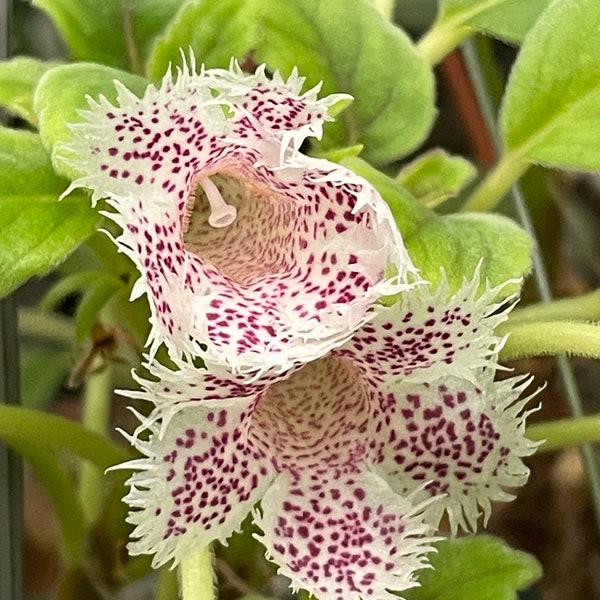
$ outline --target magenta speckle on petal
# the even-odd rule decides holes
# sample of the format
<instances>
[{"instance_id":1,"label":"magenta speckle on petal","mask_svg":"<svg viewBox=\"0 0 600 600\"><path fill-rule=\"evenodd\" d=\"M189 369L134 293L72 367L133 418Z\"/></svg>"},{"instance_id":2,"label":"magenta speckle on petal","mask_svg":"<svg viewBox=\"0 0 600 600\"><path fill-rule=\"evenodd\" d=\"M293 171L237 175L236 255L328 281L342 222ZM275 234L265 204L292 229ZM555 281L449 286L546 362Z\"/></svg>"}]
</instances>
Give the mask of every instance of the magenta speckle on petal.
<instances>
[{"instance_id":1,"label":"magenta speckle on petal","mask_svg":"<svg viewBox=\"0 0 600 600\"><path fill-rule=\"evenodd\" d=\"M298 149L307 136L320 136L328 110L341 96L318 99L315 90L300 94L302 80L295 74L286 83L278 75L269 80L263 68L250 77L237 70L206 70L197 75L186 65L176 78L165 79L161 88L149 87L142 99L121 93L119 106L110 106L108 101L92 102L69 147L85 177L72 185L89 187L113 208L107 215L125 229L117 239L118 248L132 258L141 274L135 292L147 294L152 312L151 353L164 343L173 359L196 355L208 362L226 361L231 367L248 373L289 367L296 362L324 355L365 321L370 307L382 294L407 289L414 270L387 204L369 183L342 166L302 155ZM205 314L204 300L220 299L227 310ZM215 105L215 98L222 98L229 108L226 112ZM387 277L391 265L398 272L392 283Z\"/></svg>"},{"instance_id":2,"label":"magenta speckle on petal","mask_svg":"<svg viewBox=\"0 0 600 600\"><path fill-rule=\"evenodd\" d=\"M152 403L130 440L142 456L129 463L135 473L128 479L132 553L153 554L153 566L179 561L216 540L226 542L251 512L268 554L296 588L305 588L321 600L392 599L416 584L416 572L425 567L436 527L446 512L452 531L474 529L493 501L507 499L507 489L521 485L528 476L521 459L535 449L524 437L523 378L496 381L497 357L503 341L493 333L511 308L496 301L500 287L480 292L479 274L451 295L445 278L435 290L419 280L386 202L372 185L342 165L304 155L299 150L307 137L320 138L329 109L347 96L317 97L317 89L301 92L303 81L295 71L285 82L278 72L268 77L264 65L251 76L237 68L201 70L185 65L175 76L167 76L159 86L149 86L141 100L120 87L117 107L104 98L90 104L67 147L82 175L71 187L90 187L95 201L106 198L109 216L122 231L116 239L118 249L132 259L140 273L131 296L147 295L151 313L146 364L151 379L135 376L143 390L124 394ZM157 363L160 345L166 346L170 367Z\"/></svg>"}]
</instances>

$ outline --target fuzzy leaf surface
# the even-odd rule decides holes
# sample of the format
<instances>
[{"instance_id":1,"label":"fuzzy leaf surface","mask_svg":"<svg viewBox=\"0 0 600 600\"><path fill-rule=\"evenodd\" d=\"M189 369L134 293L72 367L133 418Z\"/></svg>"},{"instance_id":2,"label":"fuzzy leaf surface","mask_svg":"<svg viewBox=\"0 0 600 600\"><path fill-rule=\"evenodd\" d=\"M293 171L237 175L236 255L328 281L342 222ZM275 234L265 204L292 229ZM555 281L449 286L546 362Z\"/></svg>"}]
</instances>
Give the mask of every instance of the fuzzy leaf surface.
<instances>
[{"instance_id":1,"label":"fuzzy leaf surface","mask_svg":"<svg viewBox=\"0 0 600 600\"><path fill-rule=\"evenodd\" d=\"M411 257L420 270L423 277L436 285L440 282L440 266L444 268L453 291L459 288L464 278L471 279L480 261L482 265L480 273L483 282L487 281L491 285L498 285L510 279L522 277L531 271L531 259L532 241L526 232L510 219L497 214L479 213L456 213L443 216L437 216L426 223L416 234L405 239ZM506 287L504 293L515 292L517 289Z\"/></svg>"},{"instance_id":2,"label":"fuzzy leaf surface","mask_svg":"<svg viewBox=\"0 0 600 600\"><path fill-rule=\"evenodd\" d=\"M477 171L473 164L461 157L451 155L440 149L436 149L422 155L404 167L397 177L398 181L419 200L428 206L434 206L446 199L455 195L468 183L475 177Z\"/></svg>"},{"instance_id":3,"label":"fuzzy leaf surface","mask_svg":"<svg viewBox=\"0 0 600 600\"><path fill-rule=\"evenodd\" d=\"M451 292L458 290L466 278L471 280L479 264L482 292L486 285L495 286L512 279L523 277L530 272L532 241L528 234L512 220L497 214L461 213L441 216L424 206L396 181L373 168L359 158L347 158L341 162L370 181L378 190L391 208L410 255L423 278L431 282L434 288L441 282L441 268L445 271ZM503 290L504 295L516 292L515 286L506 286Z\"/></svg>"},{"instance_id":4,"label":"fuzzy leaf surface","mask_svg":"<svg viewBox=\"0 0 600 600\"><path fill-rule=\"evenodd\" d=\"M96 228L99 218L96 212L90 207L89 200L81 193L74 194L60 203L57 199L69 183L55 174L38 135L29 132L1 128L0 133L0 176L2 183L0 194L0 297L6 294L32 276L45 273L61 262Z\"/></svg>"},{"instance_id":5,"label":"fuzzy leaf surface","mask_svg":"<svg viewBox=\"0 0 600 600\"><path fill-rule=\"evenodd\" d=\"M0 105L4 106L8 111L25 120L33 126L37 126L37 118L33 110L33 98L35 89L42 76L50 69L54 67L59 63L45 62L26 57L16 57L11 60L0 63Z\"/></svg>"},{"instance_id":6,"label":"fuzzy leaf surface","mask_svg":"<svg viewBox=\"0 0 600 600\"><path fill-rule=\"evenodd\" d=\"M431 553L429 557L433 569L423 569L419 575L420 586L402 593L407 600L515 600L518 591L535 582L541 575L541 565L532 555L511 548L499 539L486 534L453 540L445 540L436 544L437 553Z\"/></svg>"},{"instance_id":7,"label":"fuzzy leaf surface","mask_svg":"<svg viewBox=\"0 0 600 600\"><path fill-rule=\"evenodd\" d=\"M203 64L207 68L228 66L233 57L241 61L246 53L255 46L259 37L259 13L261 2L256 0L223 0L216 2L209 0L192 0L183 4L163 34L157 39L148 63L148 74L154 78L159 78L167 71L170 65L182 65L181 49L187 54L188 49L192 49L198 64Z\"/></svg>"},{"instance_id":8,"label":"fuzzy leaf surface","mask_svg":"<svg viewBox=\"0 0 600 600\"><path fill-rule=\"evenodd\" d=\"M126 70L141 73L155 37L164 29L179 7L183 0L103 0L99 2L92 0L33 0L33 4L49 14L70 49L73 58L82 61L91 61Z\"/></svg>"},{"instance_id":9,"label":"fuzzy leaf surface","mask_svg":"<svg viewBox=\"0 0 600 600\"><path fill-rule=\"evenodd\" d=\"M360 143L364 145L362 157L375 164L385 164L415 149L428 134L435 115L433 73L427 61L419 55L406 34L383 18L370 2L363 0L298 0L292 1L266 0L262 21L263 38L257 51L257 59L287 74L297 65L300 74L307 78L307 86L312 87L323 81L322 93L346 92L354 96L354 102L326 127L323 148L350 146Z\"/></svg>"},{"instance_id":10,"label":"fuzzy leaf surface","mask_svg":"<svg viewBox=\"0 0 600 600\"><path fill-rule=\"evenodd\" d=\"M561 0L552 3L529 33L513 69L505 95L501 115L501 128L507 150L533 162L560 167L588 170L600 170L600 60L600 4L595 0Z\"/></svg>"},{"instance_id":11,"label":"fuzzy leaf surface","mask_svg":"<svg viewBox=\"0 0 600 600\"><path fill-rule=\"evenodd\" d=\"M95 99L102 95L115 104L117 94L114 81L119 81L135 94L142 95L149 82L143 78L117 69L90 63L76 63L57 67L47 72L42 78L36 90L34 98L34 108L39 120L40 135L44 144L50 153L54 169L61 175L74 178L80 175L61 158L59 144L69 141L71 136L68 123L80 122L82 118L78 111L89 107L87 95Z\"/></svg>"},{"instance_id":12,"label":"fuzzy leaf surface","mask_svg":"<svg viewBox=\"0 0 600 600\"><path fill-rule=\"evenodd\" d=\"M466 27L488 32L495 36L515 42L522 43L527 33L541 13L552 0L441 0L438 23L450 25L454 27Z\"/></svg>"}]
</instances>

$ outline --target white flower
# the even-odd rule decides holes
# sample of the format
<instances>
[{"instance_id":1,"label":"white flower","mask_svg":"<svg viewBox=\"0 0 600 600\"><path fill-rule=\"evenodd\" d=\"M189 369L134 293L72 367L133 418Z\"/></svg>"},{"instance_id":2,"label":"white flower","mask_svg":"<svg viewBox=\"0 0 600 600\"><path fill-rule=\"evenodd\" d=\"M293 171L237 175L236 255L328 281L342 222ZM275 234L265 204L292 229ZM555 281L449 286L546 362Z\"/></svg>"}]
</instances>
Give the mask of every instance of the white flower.
<instances>
[{"instance_id":1,"label":"white flower","mask_svg":"<svg viewBox=\"0 0 600 600\"><path fill-rule=\"evenodd\" d=\"M536 446L524 437L524 400L518 399L529 381L520 377L495 382L497 352L503 341L492 332L511 307L494 303L498 288L489 290L476 300L477 277L450 299L444 286L434 294L421 287L406 293L397 304L381 310L345 344L325 356L281 375L272 375L249 382L223 368L205 372L181 362L176 372L155 364L149 366L157 382L141 381L144 391L127 394L153 402L155 409L130 439L145 457L123 465L136 470L129 482L130 522L135 525L130 552L154 554L155 567L169 560L179 561L192 551L215 540L225 541L260 500L254 516L268 554L295 587L307 589L321 600L395 599L390 590L401 591L417 585L414 572L426 565L426 556L443 512L447 513L453 530L474 528L480 514L488 515L491 501L509 499L506 489L523 484L529 472L520 458L532 453Z\"/></svg>"},{"instance_id":2,"label":"white flower","mask_svg":"<svg viewBox=\"0 0 600 600\"><path fill-rule=\"evenodd\" d=\"M200 356L208 364L228 364L234 371L257 374L270 370L281 371L323 355L349 338L352 332L372 316L371 306L380 297L410 288L417 278L387 204L367 181L337 164L303 155L298 149L307 136L320 136L330 108L349 99L343 94L317 100L317 88L301 94L303 80L294 72L286 82L277 73L269 80L262 66L255 75L244 75L234 64L230 70L213 69L194 74L193 65L165 77L160 87L149 86L141 100L119 84L117 107L102 98L81 114L87 122L71 125L73 140L63 148L66 159L83 175L70 186L92 188L94 202L104 197L113 210L104 213L123 229L116 242L120 250L132 258L141 274L134 289L134 297L146 293L151 309L150 354L164 342L173 358Z\"/></svg>"}]
</instances>

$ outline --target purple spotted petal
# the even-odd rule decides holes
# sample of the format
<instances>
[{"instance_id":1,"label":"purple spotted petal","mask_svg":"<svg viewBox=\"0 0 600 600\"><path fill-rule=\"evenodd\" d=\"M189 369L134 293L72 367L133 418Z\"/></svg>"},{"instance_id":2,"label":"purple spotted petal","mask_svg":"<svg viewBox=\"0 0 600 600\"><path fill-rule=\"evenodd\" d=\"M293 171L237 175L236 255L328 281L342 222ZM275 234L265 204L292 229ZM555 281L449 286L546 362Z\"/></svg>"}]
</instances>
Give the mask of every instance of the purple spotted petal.
<instances>
[{"instance_id":1,"label":"purple spotted petal","mask_svg":"<svg viewBox=\"0 0 600 600\"><path fill-rule=\"evenodd\" d=\"M338 478L304 471L297 479L281 474L262 500L260 513L255 513L255 521L265 533L261 540L267 549L267 554L279 567L279 572L289 577L294 588L307 589L320 600L359 600L363 598L397 599L389 590L402 591L417 585L415 571L427 565L425 555L431 548L430 531L410 501L395 494L383 480L373 473L348 474Z\"/></svg>"},{"instance_id":2,"label":"purple spotted petal","mask_svg":"<svg viewBox=\"0 0 600 600\"><path fill-rule=\"evenodd\" d=\"M232 373L224 367L210 371L200 370L184 362L178 363L178 370L171 370L155 362L146 365L152 376L152 380L137 378L144 390L125 392L128 397L152 402L156 409L150 422L143 421L134 438L138 437L143 429L160 418L169 424L173 415L189 406L218 406L221 401L226 408L234 401L248 407L245 433L249 444L269 459L278 471L293 471L327 467L353 473L368 455L367 435L373 411L378 405L346 360L328 356L282 374L271 374L249 382L241 375Z\"/></svg>"},{"instance_id":3,"label":"purple spotted petal","mask_svg":"<svg viewBox=\"0 0 600 600\"><path fill-rule=\"evenodd\" d=\"M135 526L130 552L154 554L155 567L172 559L177 563L189 552L216 539L223 541L238 528L253 504L262 497L275 473L313 472L317 468L341 474L355 473L366 455L365 435L368 429L370 404L360 384L343 360L326 358L309 363L295 372L247 383L223 368L215 373L200 371L182 362L176 372L154 362L147 365L154 380L139 379L144 391L126 393L129 397L152 401L157 408L148 418L140 417L141 425L129 440L146 456L122 466L137 471L128 481L131 490L125 499L132 509L128 520Z\"/></svg>"},{"instance_id":4,"label":"purple spotted petal","mask_svg":"<svg viewBox=\"0 0 600 600\"><path fill-rule=\"evenodd\" d=\"M204 547L214 540L226 541L233 531L237 530L254 503L261 498L275 473L262 453L246 442L247 417L251 412L252 400L238 400L234 404L221 401L190 402L172 415L161 414L163 421L145 420L140 428L151 430L149 441L133 440L134 445L144 454L144 458L127 463L121 467L138 471L128 480L130 491L125 499L132 509L127 520L135 526L129 548L131 554L154 554L153 566L157 567L170 560L176 563L196 548Z\"/></svg>"},{"instance_id":5,"label":"purple spotted petal","mask_svg":"<svg viewBox=\"0 0 600 600\"><path fill-rule=\"evenodd\" d=\"M255 512L267 552L297 587L307 589L321 599L391 598L390 590L402 591L415 585L415 571L425 565L432 530L446 511L453 531L474 528L481 513L487 519L492 501L510 499L508 489L523 484L528 473L521 459L536 449L524 436L526 400L518 400L529 380L519 378L495 381L497 352L503 342L492 331L510 309L494 303L499 289L490 290L475 301L476 280L449 299L445 287L433 294L424 289L408 291L395 307L374 307L372 322L363 325L351 341L316 360L251 380L221 364L202 371L180 360L176 372L151 362L148 366L154 382L140 380L145 391L128 395L153 401L157 408L130 439L147 457L126 465L139 471L130 479L131 491L126 499L134 510L129 518L136 526L132 551L154 553L156 565L182 556L214 539L223 540L238 527L251 506L262 498L261 512ZM150 441L142 441L142 431L150 429Z\"/></svg>"},{"instance_id":6,"label":"purple spotted petal","mask_svg":"<svg viewBox=\"0 0 600 600\"><path fill-rule=\"evenodd\" d=\"M343 348L334 352L338 355L346 356L371 380L375 379L385 387L398 382L413 381L417 383L430 381L449 374L473 380L481 367L493 365L497 367L496 356L504 340L494 334L495 327L507 318L512 306L511 300L498 304L495 300L502 286L488 290L478 297L479 278L477 273L473 280L464 284L458 292L448 299L447 283L443 283L436 291L432 292L425 286L419 286L402 294L398 302L392 306L380 309L372 320L359 329Z\"/></svg>"},{"instance_id":7,"label":"purple spotted petal","mask_svg":"<svg viewBox=\"0 0 600 600\"><path fill-rule=\"evenodd\" d=\"M191 402L222 400L252 400L262 396L268 387L288 376L292 371L281 374L269 374L250 382L245 375L233 373L224 365L213 365L210 371L200 369L185 361L174 361L173 368L168 368L146 356L145 366L153 378L149 380L134 374L134 379L142 386L142 391L129 391L123 392L127 397L150 402L165 415L173 414L180 408Z\"/></svg>"},{"instance_id":8,"label":"purple spotted petal","mask_svg":"<svg viewBox=\"0 0 600 600\"><path fill-rule=\"evenodd\" d=\"M477 386L463 379L451 377L431 383L399 385L386 399L380 418L383 425L378 431L379 454L377 470L400 495L412 493L425 483L425 487L418 498L445 496L428 509L427 521L437 526L443 513L447 512L453 532L459 529L474 530L481 513L487 521L493 501L507 501L514 497L505 489L524 485L530 471L520 459L533 453L538 446L524 436L525 422L524 405L529 399L517 401L530 380L521 378L493 381L493 373L481 372Z\"/></svg>"},{"instance_id":9,"label":"purple spotted petal","mask_svg":"<svg viewBox=\"0 0 600 600\"><path fill-rule=\"evenodd\" d=\"M299 76L295 67L286 81L276 71L271 79L266 74L264 65L259 66L255 73L250 75L244 73L234 62L229 70L213 69L208 72L215 80L222 94L245 110L240 116L240 125L235 128L243 133L246 126L253 122L255 129L265 129L268 135L282 140L283 152L289 148L298 149L307 137L321 138L323 131L323 123L332 119L328 112L335 106L349 102L352 98L346 94L334 94L321 99L317 97L321 84L302 94L305 78Z\"/></svg>"},{"instance_id":10,"label":"purple spotted petal","mask_svg":"<svg viewBox=\"0 0 600 600\"><path fill-rule=\"evenodd\" d=\"M120 250L132 258L141 273L133 295L147 294L150 302L152 330L149 341L151 355L165 342L172 357L201 356L208 363L226 364L242 373L284 369L320 356L346 340L354 329L370 318L369 309L378 297L411 288L415 272L386 203L367 181L338 165L285 150L285 145L318 131L308 124L307 111L315 110L314 124L323 119L329 103L317 100L314 91L306 95L302 116L296 115L301 133L294 140L263 126L258 105L250 99L265 75L251 76L232 85L239 72L226 79L222 71L193 74L186 67L174 82L168 75L159 89L150 86L141 100L121 87L116 107L102 99L82 114L87 122L72 126L73 141L64 148L72 165L85 174L71 186L92 188L94 200L105 197L113 210L105 213L124 230L116 241ZM271 102L283 96L286 86L275 82L267 95ZM294 82L290 97L294 106L299 99Z\"/></svg>"}]
</instances>

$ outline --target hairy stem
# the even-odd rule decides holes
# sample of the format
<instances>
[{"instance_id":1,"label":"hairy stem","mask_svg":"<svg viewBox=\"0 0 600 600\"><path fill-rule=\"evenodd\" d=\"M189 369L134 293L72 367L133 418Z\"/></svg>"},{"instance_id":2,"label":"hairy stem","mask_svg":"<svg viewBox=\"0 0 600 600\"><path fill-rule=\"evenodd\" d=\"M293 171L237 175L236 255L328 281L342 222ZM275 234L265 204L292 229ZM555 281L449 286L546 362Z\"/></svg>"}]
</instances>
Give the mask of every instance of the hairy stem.
<instances>
[{"instance_id":1,"label":"hairy stem","mask_svg":"<svg viewBox=\"0 0 600 600\"><path fill-rule=\"evenodd\" d=\"M473 31L466 27L449 23L435 24L418 42L416 46L418 51L431 65L435 65L441 61L444 57L461 44Z\"/></svg>"},{"instance_id":2,"label":"hairy stem","mask_svg":"<svg viewBox=\"0 0 600 600\"><path fill-rule=\"evenodd\" d=\"M528 427L526 433L528 438L535 441L544 441L540 447L540 451L548 451L569 446L579 445L590 442L600 442L600 416L592 415L569 419L565 419L532 425Z\"/></svg>"},{"instance_id":3,"label":"hairy stem","mask_svg":"<svg viewBox=\"0 0 600 600\"><path fill-rule=\"evenodd\" d=\"M600 321L600 289L594 291L571 298L533 304L520 309L518 308L511 313L509 320L509 328L518 323L536 321L557 321L561 320Z\"/></svg>"},{"instance_id":4,"label":"hairy stem","mask_svg":"<svg viewBox=\"0 0 600 600\"><path fill-rule=\"evenodd\" d=\"M180 567L181 579L181 596L182 600L215 600L215 588L213 570L213 555L210 546L206 547L191 554L183 560Z\"/></svg>"},{"instance_id":5,"label":"hairy stem","mask_svg":"<svg viewBox=\"0 0 600 600\"><path fill-rule=\"evenodd\" d=\"M531 164L520 154L508 152L504 154L496 165L475 190L467 201L463 208L466 211L490 211L497 206L500 202L509 192L513 186L526 171Z\"/></svg>"},{"instance_id":6,"label":"hairy stem","mask_svg":"<svg viewBox=\"0 0 600 600\"><path fill-rule=\"evenodd\" d=\"M563 321L542 321L511 324L507 323L496 328L499 335L510 334L507 341L500 354L501 358L505 360L547 355L562 354L579 356L600 359L600 327L593 324Z\"/></svg>"}]
</instances>

